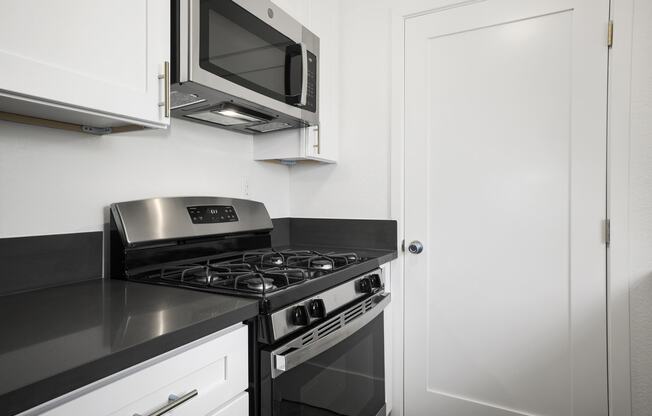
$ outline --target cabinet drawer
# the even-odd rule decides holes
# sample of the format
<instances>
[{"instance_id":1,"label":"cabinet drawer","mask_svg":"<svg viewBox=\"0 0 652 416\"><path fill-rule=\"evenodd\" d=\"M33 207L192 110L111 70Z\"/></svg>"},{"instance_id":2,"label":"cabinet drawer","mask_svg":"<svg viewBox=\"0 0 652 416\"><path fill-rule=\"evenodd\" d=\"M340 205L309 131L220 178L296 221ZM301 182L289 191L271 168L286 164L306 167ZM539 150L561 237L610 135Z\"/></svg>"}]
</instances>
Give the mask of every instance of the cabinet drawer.
<instances>
[{"instance_id":1,"label":"cabinet drawer","mask_svg":"<svg viewBox=\"0 0 652 416\"><path fill-rule=\"evenodd\" d=\"M249 416L249 395L245 392L240 395L216 411L207 416Z\"/></svg>"},{"instance_id":2,"label":"cabinet drawer","mask_svg":"<svg viewBox=\"0 0 652 416\"><path fill-rule=\"evenodd\" d=\"M43 414L49 416L65 416L81 414L112 416L124 415L131 416L137 414L145 416L168 404L170 395L181 397L197 389L197 395L180 404L172 411L166 414L177 416L197 416L206 415L223 405L246 389L248 382L248 332L246 326L238 324L199 344L177 354L132 373L54 408Z\"/></svg>"}]
</instances>

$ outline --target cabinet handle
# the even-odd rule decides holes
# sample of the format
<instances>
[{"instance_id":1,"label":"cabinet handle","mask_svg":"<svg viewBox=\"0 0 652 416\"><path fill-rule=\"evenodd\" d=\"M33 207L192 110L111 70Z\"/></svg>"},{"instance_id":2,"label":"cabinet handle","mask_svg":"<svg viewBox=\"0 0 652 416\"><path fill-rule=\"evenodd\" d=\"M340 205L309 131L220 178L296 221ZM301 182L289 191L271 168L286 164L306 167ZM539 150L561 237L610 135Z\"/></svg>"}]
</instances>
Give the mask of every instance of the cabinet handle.
<instances>
[{"instance_id":1,"label":"cabinet handle","mask_svg":"<svg viewBox=\"0 0 652 416\"><path fill-rule=\"evenodd\" d=\"M175 395L171 394L168 399L169 401L166 405L151 413L146 416L161 416L167 413L198 395L198 391L195 389L184 395L179 397ZM142 416L137 413L132 416Z\"/></svg>"},{"instance_id":2,"label":"cabinet handle","mask_svg":"<svg viewBox=\"0 0 652 416\"><path fill-rule=\"evenodd\" d=\"M158 79L163 79L164 85L164 102L159 102L159 107L164 107L165 117L170 119L170 64L167 60L164 64L164 74L158 76Z\"/></svg>"},{"instance_id":3,"label":"cabinet handle","mask_svg":"<svg viewBox=\"0 0 652 416\"><path fill-rule=\"evenodd\" d=\"M319 127L318 125L315 129L316 137L317 138L317 142L313 147L317 149L317 154L321 154L320 137L320 132Z\"/></svg>"}]
</instances>

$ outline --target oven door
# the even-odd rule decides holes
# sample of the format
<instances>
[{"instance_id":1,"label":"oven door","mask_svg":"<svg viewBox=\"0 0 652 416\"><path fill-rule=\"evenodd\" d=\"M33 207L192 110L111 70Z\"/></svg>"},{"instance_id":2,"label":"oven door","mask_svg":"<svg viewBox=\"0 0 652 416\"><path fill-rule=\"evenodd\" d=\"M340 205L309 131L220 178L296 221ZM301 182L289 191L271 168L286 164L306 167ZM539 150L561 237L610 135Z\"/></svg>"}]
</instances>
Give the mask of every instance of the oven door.
<instances>
[{"instance_id":1,"label":"oven door","mask_svg":"<svg viewBox=\"0 0 652 416\"><path fill-rule=\"evenodd\" d=\"M284 344L262 352L261 363L261 416L332 416L336 415L357 416L374 416L386 414L385 399L384 334L383 309L390 300L390 294L379 293L349 308Z\"/></svg>"},{"instance_id":2,"label":"oven door","mask_svg":"<svg viewBox=\"0 0 652 416\"><path fill-rule=\"evenodd\" d=\"M190 27L191 33L190 50L191 62L189 80L239 98L311 123L317 120L316 96L317 66L319 39L313 34L271 2L258 0L201 0L190 2Z\"/></svg>"}]
</instances>

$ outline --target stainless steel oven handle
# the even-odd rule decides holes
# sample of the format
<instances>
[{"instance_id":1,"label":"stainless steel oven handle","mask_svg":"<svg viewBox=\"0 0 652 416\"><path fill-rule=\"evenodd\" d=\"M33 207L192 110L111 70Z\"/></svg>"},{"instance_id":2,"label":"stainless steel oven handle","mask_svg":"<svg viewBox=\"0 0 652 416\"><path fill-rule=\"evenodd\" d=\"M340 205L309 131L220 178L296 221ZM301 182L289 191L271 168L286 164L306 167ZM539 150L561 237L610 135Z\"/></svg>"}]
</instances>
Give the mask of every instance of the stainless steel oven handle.
<instances>
[{"instance_id":1,"label":"stainless steel oven handle","mask_svg":"<svg viewBox=\"0 0 652 416\"><path fill-rule=\"evenodd\" d=\"M302 107L307 105L307 99L308 77L308 53L306 45L303 42L299 44L301 48L302 66L302 77L301 92L300 101L298 104L298 106Z\"/></svg>"},{"instance_id":2,"label":"stainless steel oven handle","mask_svg":"<svg viewBox=\"0 0 652 416\"><path fill-rule=\"evenodd\" d=\"M287 371L301 364L327 350L352 335L374 319L380 314L391 299L391 293L380 292L351 307L312 330L314 333L313 341L300 345L310 332L303 334L284 345L276 349L272 353L272 378L276 378L285 371ZM333 324L338 318L341 322L345 321L347 315L356 309L362 306L363 314L345 324L343 324L336 330L321 338L317 337L318 330L323 325L329 323ZM371 298L371 307L365 310L365 305L369 302Z\"/></svg>"}]
</instances>

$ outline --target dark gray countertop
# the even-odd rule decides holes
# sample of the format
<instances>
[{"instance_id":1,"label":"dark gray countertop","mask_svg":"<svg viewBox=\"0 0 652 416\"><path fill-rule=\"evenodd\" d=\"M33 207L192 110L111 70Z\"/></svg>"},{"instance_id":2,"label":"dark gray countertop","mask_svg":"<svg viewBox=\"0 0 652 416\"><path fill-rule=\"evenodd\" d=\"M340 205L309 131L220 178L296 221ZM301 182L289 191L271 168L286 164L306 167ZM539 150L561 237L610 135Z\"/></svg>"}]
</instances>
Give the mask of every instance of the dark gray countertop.
<instances>
[{"instance_id":1,"label":"dark gray countertop","mask_svg":"<svg viewBox=\"0 0 652 416\"><path fill-rule=\"evenodd\" d=\"M234 324L255 317L258 313L258 300L115 280L96 280L0 297L0 375L0 415L15 414L30 408Z\"/></svg>"}]
</instances>

